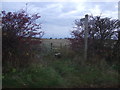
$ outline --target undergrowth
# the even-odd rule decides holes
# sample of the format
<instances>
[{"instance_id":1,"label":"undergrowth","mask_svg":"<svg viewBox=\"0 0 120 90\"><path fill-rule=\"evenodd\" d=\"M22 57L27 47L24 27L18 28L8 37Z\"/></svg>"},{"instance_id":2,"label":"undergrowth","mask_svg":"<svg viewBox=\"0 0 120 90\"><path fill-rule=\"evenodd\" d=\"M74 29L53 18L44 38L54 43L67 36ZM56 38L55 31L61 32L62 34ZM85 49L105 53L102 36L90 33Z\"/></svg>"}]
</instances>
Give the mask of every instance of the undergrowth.
<instances>
[{"instance_id":1,"label":"undergrowth","mask_svg":"<svg viewBox=\"0 0 120 90\"><path fill-rule=\"evenodd\" d=\"M3 74L2 78L3 80L3 88L76 88L74 87L81 88L92 88L105 87L103 88L110 87L115 88L119 86L119 74L117 70L118 70L118 66L114 65L111 66L106 63L105 60L101 60L99 63L96 63L95 59L93 60L92 58L91 62L86 62L84 66L82 63L80 63L84 60L82 59L83 57L79 55L75 55L71 50L70 54L64 50L63 53L61 50L61 52L63 56L60 58L55 58L54 53L55 52L53 52L46 54L44 53L42 57L44 59L40 59L39 62L40 63L36 63L30 64L32 65L28 67L23 69L19 69L13 68L9 73Z\"/></svg>"}]
</instances>

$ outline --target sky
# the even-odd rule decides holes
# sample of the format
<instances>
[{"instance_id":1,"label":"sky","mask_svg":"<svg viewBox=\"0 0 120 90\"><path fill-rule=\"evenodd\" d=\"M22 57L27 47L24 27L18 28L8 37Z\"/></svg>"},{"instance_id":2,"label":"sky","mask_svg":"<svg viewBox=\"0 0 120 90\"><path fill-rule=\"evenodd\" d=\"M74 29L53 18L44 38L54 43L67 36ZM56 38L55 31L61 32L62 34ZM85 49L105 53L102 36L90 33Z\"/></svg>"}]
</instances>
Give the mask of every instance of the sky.
<instances>
[{"instance_id":1,"label":"sky","mask_svg":"<svg viewBox=\"0 0 120 90\"><path fill-rule=\"evenodd\" d=\"M33 2L32 0L32 2L2 2L2 10L15 12L21 10L19 9L23 9L25 10L27 9L27 14L28 13L30 14L39 13L41 16L40 20L37 21L37 23L41 23L42 28L41 30L45 32L43 38L51 38L49 37L56 38L63 38L72 36L70 34L70 33L73 29L74 25L74 21L75 19L79 19L85 17L85 14L91 15L92 14L93 16L100 15L104 17L110 17L114 19L117 19L118 17L118 2L86 2L88 1L80 2L46 2ZM26 7L26 3L27 3L27 8Z\"/></svg>"}]
</instances>

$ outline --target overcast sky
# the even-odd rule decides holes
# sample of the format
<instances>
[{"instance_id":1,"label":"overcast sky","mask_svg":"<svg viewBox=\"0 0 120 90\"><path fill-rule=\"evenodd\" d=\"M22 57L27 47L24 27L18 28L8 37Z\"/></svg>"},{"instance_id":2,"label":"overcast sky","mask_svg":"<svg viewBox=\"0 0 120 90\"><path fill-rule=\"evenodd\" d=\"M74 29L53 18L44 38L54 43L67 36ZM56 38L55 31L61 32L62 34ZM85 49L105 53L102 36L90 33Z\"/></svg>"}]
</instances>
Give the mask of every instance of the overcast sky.
<instances>
[{"instance_id":1,"label":"overcast sky","mask_svg":"<svg viewBox=\"0 0 120 90\"><path fill-rule=\"evenodd\" d=\"M74 20L77 19L83 18L85 14L91 15L92 14L94 15L92 16L100 15L100 14L104 17L109 17L116 18L117 20L118 16L118 3L116 2L28 2L27 8L27 12L30 13L34 14L35 13L40 13L41 17L41 18L38 22L42 23L42 29L45 33L44 38L49 38L51 37L56 38L54 37L59 38L70 37L70 30L71 32L73 25L74 27ZM26 2L3 2L2 5L2 10L9 11L13 11L11 12L17 11L21 9L25 9L26 7Z\"/></svg>"}]
</instances>

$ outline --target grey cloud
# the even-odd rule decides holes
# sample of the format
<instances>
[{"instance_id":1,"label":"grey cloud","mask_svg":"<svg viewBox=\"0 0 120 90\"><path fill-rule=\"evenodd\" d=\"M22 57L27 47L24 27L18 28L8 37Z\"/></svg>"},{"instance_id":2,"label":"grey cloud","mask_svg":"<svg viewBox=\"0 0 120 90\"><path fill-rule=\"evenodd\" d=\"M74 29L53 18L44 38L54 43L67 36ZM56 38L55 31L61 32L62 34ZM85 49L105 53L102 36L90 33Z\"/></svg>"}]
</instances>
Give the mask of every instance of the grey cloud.
<instances>
[{"instance_id":1,"label":"grey cloud","mask_svg":"<svg viewBox=\"0 0 120 90\"><path fill-rule=\"evenodd\" d=\"M114 14L114 11L117 11L115 7L116 4L117 6L117 3L115 2L91 2L81 3L83 4L79 3L69 2L70 3L64 2L29 2L28 5L28 11L32 13L36 12L40 13L41 17L42 18L38 21L36 22L40 23L38 22L42 23L42 27L43 29L46 33L45 37L50 36L51 36L53 33L55 37L55 35L60 37L67 36L69 35L69 30L72 29L74 20L77 19L84 17L85 14L90 13L90 9L94 11L95 11L96 4L99 8L98 8L101 12L99 13L106 13L106 15L110 14L107 12L113 12L114 16L115 15L117 14ZM3 3L3 9L9 11L15 11L20 9L25 8L25 2L21 3L20 2L16 3L11 2L9 3ZM93 15L96 13L92 13ZM70 13L73 12L75 13ZM85 8L82 8L83 7Z\"/></svg>"}]
</instances>

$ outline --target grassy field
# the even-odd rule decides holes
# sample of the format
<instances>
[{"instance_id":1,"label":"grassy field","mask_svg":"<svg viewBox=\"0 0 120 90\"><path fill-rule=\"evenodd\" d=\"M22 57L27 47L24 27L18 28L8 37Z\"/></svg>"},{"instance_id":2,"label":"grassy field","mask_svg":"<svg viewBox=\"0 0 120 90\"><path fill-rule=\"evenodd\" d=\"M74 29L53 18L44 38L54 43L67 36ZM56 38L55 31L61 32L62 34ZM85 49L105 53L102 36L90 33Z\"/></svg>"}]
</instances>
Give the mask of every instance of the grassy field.
<instances>
[{"instance_id":1,"label":"grassy field","mask_svg":"<svg viewBox=\"0 0 120 90\"><path fill-rule=\"evenodd\" d=\"M69 46L70 42L69 40L65 39L44 39L41 41L43 41L42 45L52 46L51 45L52 42L53 46L54 47L60 47Z\"/></svg>"},{"instance_id":2,"label":"grassy field","mask_svg":"<svg viewBox=\"0 0 120 90\"><path fill-rule=\"evenodd\" d=\"M106 61L104 59L98 60L95 58L91 58L89 62L85 62L85 64L81 64L84 60L82 55L77 54L69 48L69 41L65 39L44 39L42 44L42 48L41 51L37 52L36 57L36 62L31 65L30 67L22 69L19 69L19 70L15 68L11 69L11 72L4 75L3 76L3 88L116 88L120 85L119 74L117 70L117 67L119 66L113 65L108 65ZM57 58L54 56L55 52L60 52L61 54L61 58ZM51 50L51 43L53 43L53 47Z\"/></svg>"}]
</instances>

